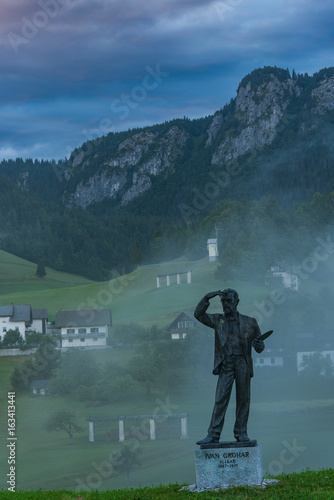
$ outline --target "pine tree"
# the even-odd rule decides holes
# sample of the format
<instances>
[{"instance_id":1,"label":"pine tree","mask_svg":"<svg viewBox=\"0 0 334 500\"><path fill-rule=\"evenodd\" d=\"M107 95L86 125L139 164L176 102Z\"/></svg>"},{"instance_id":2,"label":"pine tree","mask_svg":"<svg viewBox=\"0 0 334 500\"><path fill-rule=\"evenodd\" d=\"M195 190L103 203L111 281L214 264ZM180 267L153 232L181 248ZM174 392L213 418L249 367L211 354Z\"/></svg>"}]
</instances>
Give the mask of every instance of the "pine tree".
<instances>
[{"instance_id":1,"label":"pine tree","mask_svg":"<svg viewBox=\"0 0 334 500\"><path fill-rule=\"evenodd\" d=\"M40 259L37 265L36 276L40 277L41 278L45 277L47 273L46 272L44 264L45 263L41 260Z\"/></svg>"}]
</instances>

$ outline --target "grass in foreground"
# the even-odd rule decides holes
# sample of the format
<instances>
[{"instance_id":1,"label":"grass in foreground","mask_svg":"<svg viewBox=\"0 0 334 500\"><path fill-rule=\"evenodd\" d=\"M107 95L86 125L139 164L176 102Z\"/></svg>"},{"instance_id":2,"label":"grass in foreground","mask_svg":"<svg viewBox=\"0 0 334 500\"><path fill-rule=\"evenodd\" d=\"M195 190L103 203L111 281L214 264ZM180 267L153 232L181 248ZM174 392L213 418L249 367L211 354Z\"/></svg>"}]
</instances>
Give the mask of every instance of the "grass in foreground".
<instances>
[{"instance_id":1,"label":"grass in foreground","mask_svg":"<svg viewBox=\"0 0 334 500\"><path fill-rule=\"evenodd\" d=\"M245 500L254 498L275 500L281 499L298 500L303 499L332 500L334 496L334 469L324 469L319 471L313 471L307 470L301 473L295 473L279 476L279 482L268 486L264 489L256 487L238 487L213 492L209 491L194 494L188 491L181 490L182 486L178 484L149 488L142 488L84 492L79 492L60 490L48 491L44 490L34 491L20 491L15 493L15 498L26 500L74 500L78 499L91 500L162 500L172 498L184 499L199 496L200 499L209 500L224 498L231 498L235 500ZM1 499L7 499L12 498L12 492L4 490L0 492Z\"/></svg>"}]
</instances>

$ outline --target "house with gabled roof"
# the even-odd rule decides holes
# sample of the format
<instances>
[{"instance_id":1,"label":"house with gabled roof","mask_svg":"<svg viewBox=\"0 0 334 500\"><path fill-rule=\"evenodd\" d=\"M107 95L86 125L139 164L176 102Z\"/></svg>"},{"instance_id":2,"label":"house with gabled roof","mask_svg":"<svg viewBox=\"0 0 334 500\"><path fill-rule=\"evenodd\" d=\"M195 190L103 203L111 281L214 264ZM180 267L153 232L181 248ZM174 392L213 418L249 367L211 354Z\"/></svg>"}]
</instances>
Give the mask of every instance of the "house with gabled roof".
<instances>
[{"instance_id":1,"label":"house with gabled roof","mask_svg":"<svg viewBox=\"0 0 334 500\"><path fill-rule=\"evenodd\" d=\"M8 330L17 330L25 341L26 335L29 331L35 331L46 335L46 325L48 317L48 313L47 309L32 309L30 304L20 305L13 304L0 306L0 337L3 337Z\"/></svg>"},{"instance_id":2,"label":"house with gabled roof","mask_svg":"<svg viewBox=\"0 0 334 500\"><path fill-rule=\"evenodd\" d=\"M27 329L31 326L32 322L32 314L30 305L16 305L12 304L7 306L0 306L0 334L2 338L8 330L15 330L19 332L23 339L25 339Z\"/></svg>"},{"instance_id":3,"label":"house with gabled roof","mask_svg":"<svg viewBox=\"0 0 334 500\"><path fill-rule=\"evenodd\" d=\"M48 317L48 309L44 308L40 308L36 309L32 309L32 323L30 329L31 331L35 331L43 334L44 335L46 334Z\"/></svg>"},{"instance_id":4,"label":"house with gabled roof","mask_svg":"<svg viewBox=\"0 0 334 500\"><path fill-rule=\"evenodd\" d=\"M169 326L166 330L171 335L171 339L176 340L182 339L186 338L187 334L192 329L196 326L201 325L194 316L194 311L183 311L179 313L179 314Z\"/></svg>"},{"instance_id":5,"label":"house with gabled roof","mask_svg":"<svg viewBox=\"0 0 334 500\"><path fill-rule=\"evenodd\" d=\"M35 380L31 382L30 387L31 390L34 395L39 395L44 396L48 394L48 387L50 383L50 380Z\"/></svg>"},{"instance_id":6,"label":"house with gabled roof","mask_svg":"<svg viewBox=\"0 0 334 500\"><path fill-rule=\"evenodd\" d=\"M108 343L109 331L112 324L111 309L85 309L83 310L61 310L56 312L55 327L59 329L61 334L61 344L63 348L76 347L105 347Z\"/></svg>"}]
</instances>

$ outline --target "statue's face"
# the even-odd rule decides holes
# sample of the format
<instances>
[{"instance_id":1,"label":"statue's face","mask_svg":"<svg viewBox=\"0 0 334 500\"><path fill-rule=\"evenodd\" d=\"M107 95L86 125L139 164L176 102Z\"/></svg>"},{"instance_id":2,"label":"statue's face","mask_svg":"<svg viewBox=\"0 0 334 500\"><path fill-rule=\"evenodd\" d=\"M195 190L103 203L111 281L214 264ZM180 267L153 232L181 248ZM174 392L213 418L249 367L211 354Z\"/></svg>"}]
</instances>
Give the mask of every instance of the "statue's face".
<instances>
[{"instance_id":1,"label":"statue's face","mask_svg":"<svg viewBox=\"0 0 334 500\"><path fill-rule=\"evenodd\" d=\"M223 308L225 314L228 315L234 314L237 310L237 306L239 301L240 300L236 298L234 294L230 293L228 293L221 298L221 301Z\"/></svg>"}]
</instances>

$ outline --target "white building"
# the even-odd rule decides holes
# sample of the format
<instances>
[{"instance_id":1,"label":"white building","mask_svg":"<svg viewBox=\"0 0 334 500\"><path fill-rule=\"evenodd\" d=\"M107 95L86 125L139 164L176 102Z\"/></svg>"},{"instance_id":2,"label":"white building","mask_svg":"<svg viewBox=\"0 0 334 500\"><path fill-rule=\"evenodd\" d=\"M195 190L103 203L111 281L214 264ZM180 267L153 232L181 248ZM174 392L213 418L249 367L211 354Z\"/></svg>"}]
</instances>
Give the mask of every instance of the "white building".
<instances>
[{"instance_id":1,"label":"white building","mask_svg":"<svg viewBox=\"0 0 334 500\"><path fill-rule=\"evenodd\" d=\"M302 372L303 368L302 366L303 364L304 356L306 359L316 354L321 354L319 355L325 359L323 360L329 360L329 364L334 364L334 350L324 350L320 352L318 351L311 351L297 352L297 369L298 373ZM321 375L325 375L325 370L322 371Z\"/></svg>"},{"instance_id":2,"label":"white building","mask_svg":"<svg viewBox=\"0 0 334 500\"><path fill-rule=\"evenodd\" d=\"M109 332L112 322L110 309L89 309L85 310L62 310L56 312L55 326L60 329L61 337L61 343L63 348L76 347L106 347L108 340Z\"/></svg>"},{"instance_id":3,"label":"white building","mask_svg":"<svg viewBox=\"0 0 334 500\"><path fill-rule=\"evenodd\" d=\"M35 331L39 333L46 334L47 325L48 317L48 311L45 307L40 309L32 309L32 322L31 327L27 330L34 331Z\"/></svg>"},{"instance_id":4,"label":"white building","mask_svg":"<svg viewBox=\"0 0 334 500\"><path fill-rule=\"evenodd\" d=\"M48 314L47 309L32 309L30 305L20 305L12 304L8 306L0 306L0 337L3 338L7 331L12 330L18 331L24 340L26 339L26 333L33 331L44 334L46 333L46 325Z\"/></svg>"},{"instance_id":5,"label":"white building","mask_svg":"<svg viewBox=\"0 0 334 500\"><path fill-rule=\"evenodd\" d=\"M274 263L270 268L267 274L267 278L271 277L279 278L281 283L282 288L288 288L294 291L298 292L299 283L298 282L298 276L287 266L283 264L278 264ZM267 279L266 284L269 284L268 279Z\"/></svg>"},{"instance_id":6,"label":"white building","mask_svg":"<svg viewBox=\"0 0 334 500\"><path fill-rule=\"evenodd\" d=\"M208 239L207 242L207 247L209 255L209 261L215 261L217 260L219 255L218 248L218 239L216 238L212 239Z\"/></svg>"},{"instance_id":7,"label":"white building","mask_svg":"<svg viewBox=\"0 0 334 500\"><path fill-rule=\"evenodd\" d=\"M271 353L269 349L268 352L264 351L262 351L264 352L254 356L254 367L276 367L283 368L284 364L283 353L279 351L272 351Z\"/></svg>"}]
</instances>

